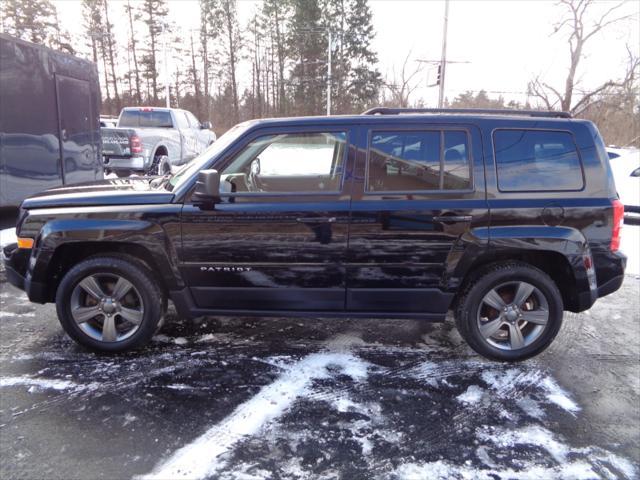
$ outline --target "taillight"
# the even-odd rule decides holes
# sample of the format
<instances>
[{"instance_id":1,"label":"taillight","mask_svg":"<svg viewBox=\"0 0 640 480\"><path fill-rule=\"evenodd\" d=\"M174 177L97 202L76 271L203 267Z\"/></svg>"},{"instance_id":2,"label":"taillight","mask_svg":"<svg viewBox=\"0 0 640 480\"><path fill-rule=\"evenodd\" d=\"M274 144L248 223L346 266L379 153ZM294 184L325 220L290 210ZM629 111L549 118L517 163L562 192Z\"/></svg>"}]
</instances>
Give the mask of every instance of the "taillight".
<instances>
[{"instance_id":1,"label":"taillight","mask_svg":"<svg viewBox=\"0 0 640 480\"><path fill-rule=\"evenodd\" d=\"M130 143L131 153L142 153L143 150L140 138L136 135L132 135L130 138Z\"/></svg>"},{"instance_id":2,"label":"taillight","mask_svg":"<svg viewBox=\"0 0 640 480\"><path fill-rule=\"evenodd\" d=\"M611 240L610 249L614 252L618 250L620 246L621 236L621 232L622 224L624 220L624 206L621 201L616 199L612 201L613 211L613 223L612 236Z\"/></svg>"}]
</instances>

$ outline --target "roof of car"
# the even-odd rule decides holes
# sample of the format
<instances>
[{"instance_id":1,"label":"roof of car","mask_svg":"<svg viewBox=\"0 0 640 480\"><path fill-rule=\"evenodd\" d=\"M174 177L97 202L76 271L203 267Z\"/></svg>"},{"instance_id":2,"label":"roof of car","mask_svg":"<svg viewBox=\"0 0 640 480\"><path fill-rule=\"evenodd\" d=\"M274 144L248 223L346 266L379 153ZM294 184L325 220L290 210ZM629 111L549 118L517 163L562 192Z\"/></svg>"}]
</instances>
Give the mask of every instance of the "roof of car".
<instances>
[{"instance_id":1,"label":"roof of car","mask_svg":"<svg viewBox=\"0 0 640 480\"><path fill-rule=\"evenodd\" d=\"M439 123L443 124L452 123L511 123L525 124L530 127L534 124L540 126L545 125L558 127L562 125L566 126L568 121L581 123L586 121L569 118L547 117L535 117L524 113L520 115L511 113L507 114L461 113L455 113L413 113L393 115L342 115L320 116L290 117L269 118L250 120L244 123L254 126L271 126L275 127L289 125L325 125L350 123L355 124L394 124Z\"/></svg>"}]
</instances>

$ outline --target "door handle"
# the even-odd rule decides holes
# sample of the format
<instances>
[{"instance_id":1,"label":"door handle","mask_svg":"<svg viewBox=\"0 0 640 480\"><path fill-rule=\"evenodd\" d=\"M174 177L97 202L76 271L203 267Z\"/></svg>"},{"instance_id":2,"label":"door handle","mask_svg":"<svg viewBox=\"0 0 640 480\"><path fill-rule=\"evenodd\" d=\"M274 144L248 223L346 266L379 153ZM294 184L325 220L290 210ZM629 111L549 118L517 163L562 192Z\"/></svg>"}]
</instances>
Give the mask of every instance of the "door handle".
<instances>
[{"instance_id":1,"label":"door handle","mask_svg":"<svg viewBox=\"0 0 640 480\"><path fill-rule=\"evenodd\" d=\"M473 220L471 215L441 215L439 216L434 216L433 219L434 222L451 223L469 222Z\"/></svg>"},{"instance_id":2,"label":"door handle","mask_svg":"<svg viewBox=\"0 0 640 480\"><path fill-rule=\"evenodd\" d=\"M336 222L336 217L300 217L295 219L299 223L312 224L333 223Z\"/></svg>"}]
</instances>

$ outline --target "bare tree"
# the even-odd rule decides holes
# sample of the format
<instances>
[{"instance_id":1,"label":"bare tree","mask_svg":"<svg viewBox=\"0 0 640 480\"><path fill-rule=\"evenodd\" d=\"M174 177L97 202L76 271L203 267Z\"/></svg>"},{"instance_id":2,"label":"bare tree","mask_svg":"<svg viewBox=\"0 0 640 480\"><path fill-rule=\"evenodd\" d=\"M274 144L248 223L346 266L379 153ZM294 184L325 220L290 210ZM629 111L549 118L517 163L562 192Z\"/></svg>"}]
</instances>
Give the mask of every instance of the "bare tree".
<instances>
[{"instance_id":1,"label":"bare tree","mask_svg":"<svg viewBox=\"0 0 640 480\"><path fill-rule=\"evenodd\" d=\"M529 83L528 90L530 95L539 98L550 111L558 106L562 110L576 113L582 110L597 96L611 87L620 86L620 82L609 80L595 89L577 92L581 94L580 100L574 103L574 98L579 82L576 78L576 73L584 54L585 45L595 35L613 24L630 19L634 15L617 15L618 11L626 2L617 3L609 8L593 22L589 22L588 17L595 2L591 0L560 0L559 4L564 8L565 14L554 28L554 34L561 31L570 30L568 39L570 58L570 64L563 91L547 83L538 76Z\"/></svg>"},{"instance_id":2,"label":"bare tree","mask_svg":"<svg viewBox=\"0 0 640 480\"><path fill-rule=\"evenodd\" d=\"M423 64L418 63L412 70L409 65L409 59L412 52L409 51L403 63L399 76L396 74L395 65L392 70L392 82L386 82L385 86L391 94L391 101L394 106L401 108L409 107L409 100L412 93L418 88L419 83L415 78L424 68Z\"/></svg>"}]
</instances>

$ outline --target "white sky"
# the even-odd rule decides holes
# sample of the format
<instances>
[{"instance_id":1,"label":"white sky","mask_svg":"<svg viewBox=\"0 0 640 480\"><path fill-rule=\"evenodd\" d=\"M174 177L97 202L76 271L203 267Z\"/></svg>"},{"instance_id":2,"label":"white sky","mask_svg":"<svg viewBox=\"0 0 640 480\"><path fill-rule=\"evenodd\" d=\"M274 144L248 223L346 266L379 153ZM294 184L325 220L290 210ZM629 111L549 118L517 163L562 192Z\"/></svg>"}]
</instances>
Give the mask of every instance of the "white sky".
<instances>
[{"instance_id":1,"label":"white sky","mask_svg":"<svg viewBox=\"0 0 640 480\"><path fill-rule=\"evenodd\" d=\"M561 9L551 0L450 0L447 57L453 61L465 61L471 63L448 65L445 95L451 98L463 91L484 89L493 92L524 92L528 81L537 74L559 89L563 86L569 58L566 36L562 34L551 35ZM416 59L436 60L440 58L444 7L444 0L370 0L376 37L373 44L378 54L380 72L391 80L393 68L399 71L406 56L411 51L410 65L414 66ZM584 88L595 87L611 78L615 79L624 73L627 43L637 55L640 48L640 1L629 0L617 11L618 15L635 14L635 20L614 25L591 39L586 48L586 56L579 72ZM197 0L169 0L170 17L185 33L199 26L199 9ZM83 21L80 0L55 0L63 25L73 34L81 34ZM427 88L426 84L435 82L435 67L424 69L418 78L421 88L414 93L412 101L421 97L432 107L437 101L437 87ZM123 6L125 2L118 0L110 0L110 21L116 24L116 36L124 40L127 34ZM238 8L241 24L245 24L261 2L251 0L240 0ZM617 2L603 1L594 7L593 13L605 11ZM505 99L526 100L526 95L515 93L503 93ZM489 93L494 98L499 93Z\"/></svg>"}]
</instances>

